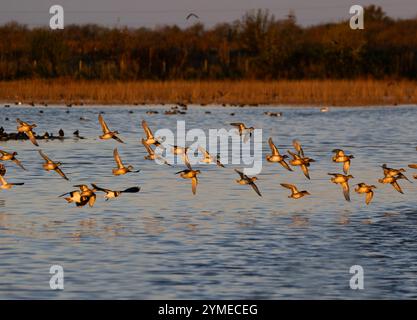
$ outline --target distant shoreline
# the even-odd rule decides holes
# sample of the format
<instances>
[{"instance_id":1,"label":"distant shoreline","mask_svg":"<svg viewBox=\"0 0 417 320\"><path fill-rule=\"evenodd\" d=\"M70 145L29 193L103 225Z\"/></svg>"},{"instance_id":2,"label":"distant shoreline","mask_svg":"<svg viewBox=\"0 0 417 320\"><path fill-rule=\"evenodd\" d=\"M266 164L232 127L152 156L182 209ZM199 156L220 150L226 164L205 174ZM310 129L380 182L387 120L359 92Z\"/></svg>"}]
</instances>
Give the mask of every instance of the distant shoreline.
<instances>
[{"instance_id":1,"label":"distant shoreline","mask_svg":"<svg viewBox=\"0 0 417 320\"><path fill-rule=\"evenodd\" d=\"M188 81L184 80L166 81L130 81L124 82L94 81L58 79L54 80L34 80L0 81L0 103L14 105L20 102L24 104L33 104L39 106L46 104L71 105L128 105L185 104L240 106L258 106L262 105L279 106L285 105L302 106L375 106L410 105L417 104L417 82L405 80L295 80L269 81L247 80L229 81Z\"/></svg>"}]
</instances>

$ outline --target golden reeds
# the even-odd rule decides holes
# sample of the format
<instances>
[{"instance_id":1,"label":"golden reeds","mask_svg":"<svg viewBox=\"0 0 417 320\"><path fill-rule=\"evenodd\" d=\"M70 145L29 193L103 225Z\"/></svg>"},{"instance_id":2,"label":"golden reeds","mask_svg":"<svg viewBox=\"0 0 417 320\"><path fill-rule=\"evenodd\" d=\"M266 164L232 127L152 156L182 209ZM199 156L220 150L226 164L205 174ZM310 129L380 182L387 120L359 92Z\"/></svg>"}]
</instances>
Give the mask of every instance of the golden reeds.
<instances>
[{"instance_id":1,"label":"golden reeds","mask_svg":"<svg viewBox=\"0 0 417 320\"><path fill-rule=\"evenodd\" d=\"M417 82L404 80L398 81L364 80L307 80L259 81L253 80L231 81L133 81L123 82L83 81L59 79L57 80L28 80L0 82L0 101L7 103L14 103L15 101L56 104L78 103L91 104L150 104L173 103L214 104L239 104L298 105L354 106L373 105L417 104Z\"/></svg>"}]
</instances>

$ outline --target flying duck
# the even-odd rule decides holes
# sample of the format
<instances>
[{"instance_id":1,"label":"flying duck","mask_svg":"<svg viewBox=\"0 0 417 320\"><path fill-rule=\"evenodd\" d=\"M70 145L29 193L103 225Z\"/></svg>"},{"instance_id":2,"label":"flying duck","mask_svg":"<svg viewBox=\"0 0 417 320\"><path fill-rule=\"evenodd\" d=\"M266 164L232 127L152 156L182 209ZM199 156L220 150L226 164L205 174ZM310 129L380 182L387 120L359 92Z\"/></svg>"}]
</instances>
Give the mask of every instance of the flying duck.
<instances>
[{"instance_id":1,"label":"flying duck","mask_svg":"<svg viewBox=\"0 0 417 320\"><path fill-rule=\"evenodd\" d=\"M39 153L41 156L45 161L44 165L43 163L43 168L47 171L55 170L53 171L55 171L62 177L66 180L69 180L62 170L58 167L62 165L62 163L60 162L56 162L52 161L49 157L40 150L39 149Z\"/></svg>"},{"instance_id":2,"label":"flying duck","mask_svg":"<svg viewBox=\"0 0 417 320\"><path fill-rule=\"evenodd\" d=\"M256 193L260 196L262 196L258 188L254 182L258 180L258 178L256 177L249 177L242 172L236 169L234 170L239 174L240 178L239 180L236 180L237 183L241 185L250 185Z\"/></svg>"},{"instance_id":3,"label":"flying duck","mask_svg":"<svg viewBox=\"0 0 417 320\"><path fill-rule=\"evenodd\" d=\"M99 136L99 138L104 140L113 139L119 142L120 143L125 143L116 135L120 133L117 131L110 131L110 129L108 127L101 114L99 114L98 118L103 131L103 135Z\"/></svg>"}]
</instances>

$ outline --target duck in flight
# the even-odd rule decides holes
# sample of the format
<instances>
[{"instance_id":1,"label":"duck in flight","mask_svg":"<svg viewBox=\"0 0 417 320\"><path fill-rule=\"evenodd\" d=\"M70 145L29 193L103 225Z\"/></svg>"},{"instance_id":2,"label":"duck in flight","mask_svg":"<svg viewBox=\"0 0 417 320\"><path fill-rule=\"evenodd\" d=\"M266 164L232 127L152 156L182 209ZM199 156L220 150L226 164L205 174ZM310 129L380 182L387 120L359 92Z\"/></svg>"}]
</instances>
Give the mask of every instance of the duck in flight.
<instances>
[{"instance_id":1,"label":"duck in flight","mask_svg":"<svg viewBox=\"0 0 417 320\"><path fill-rule=\"evenodd\" d=\"M355 157L352 155L346 155L344 151L340 149L334 149L332 152L336 154L332 157L332 161L336 163L343 163L343 170L345 174L348 174L350 168L351 160Z\"/></svg>"},{"instance_id":2,"label":"duck in flight","mask_svg":"<svg viewBox=\"0 0 417 320\"><path fill-rule=\"evenodd\" d=\"M199 145L198 149L203 155L203 159L200 161L203 163L211 164L212 163L216 163L217 165L218 166L224 168L224 166L220 161L220 156L218 155L215 157L209 154L209 152L200 146Z\"/></svg>"},{"instance_id":3,"label":"duck in flight","mask_svg":"<svg viewBox=\"0 0 417 320\"><path fill-rule=\"evenodd\" d=\"M43 163L43 167L46 171L50 171L53 170L59 174L60 176L66 180L70 180L68 178L60 168L59 167L63 164L60 162L56 162L52 161L49 157L40 150L39 149L39 153L41 156L45 161L44 165Z\"/></svg>"},{"instance_id":4,"label":"duck in flight","mask_svg":"<svg viewBox=\"0 0 417 320\"><path fill-rule=\"evenodd\" d=\"M116 135L120 133L117 131L110 131L110 129L108 127L101 114L99 114L98 119L103 131L103 135L99 136L99 138L104 140L113 139L119 142L120 143L125 143Z\"/></svg>"},{"instance_id":5,"label":"duck in flight","mask_svg":"<svg viewBox=\"0 0 417 320\"><path fill-rule=\"evenodd\" d=\"M385 177L378 180L379 183L384 184L391 184L395 190L397 190L399 193L404 194L397 180L401 179L405 179L405 177L401 172L400 174L402 175L392 176L385 176Z\"/></svg>"},{"instance_id":6,"label":"duck in flight","mask_svg":"<svg viewBox=\"0 0 417 320\"><path fill-rule=\"evenodd\" d=\"M64 197L65 200L69 203L75 203L77 207L81 207L86 205L89 201L89 198L86 196L81 196L81 191L79 190L74 190L76 191L71 191L71 192L60 195L59 197ZM63 196L67 196L68 194L68 198Z\"/></svg>"},{"instance_id":7,"label":"duck in flight","mask_svg":"<svg viewBox=\"0 0 417 320\"><path fill-rule=\"evenodd\" d=\"M25 133L30 140L35 146L39 146L36 140L35 135L33 131L33 129L37 127L37 125L35 124L31 124L31 125L26 122L23 121L18 118L16 120L17 124L18 122L17 131L20 133Z\"/></svg>"},{"instance_id":8,"label":"duck in flight","mask_svg":"<svg viewBox=\"0 0 417 320\"><path fill-rule=\"evenodd\" d=\"M299 141L295 139L292 143L293 143L294 148L296 151L299 157L303 158L305 157L303 149Z\"/></svg>"},{"instance_id":9,"label":"duck in flight","mask_svg":"<svg viewBox=\"0 0 417 320\"><path fill-rule=\"evenodd\" d=\"M105 201L107 201L110 199L116 198L120 196L123 193L137 193L140 191L140 187L132 187L122 191L114 191L112 190L99 187L93 183L91 184L94 189L94 190L104 192L105 194Z\"/></svg>"},{"instance_id":10,"label":"duck in flight","mask_svg":"<svg viewBox=\"0 0 417 320\"><path fill-rule=\"evenodd\" d=\"M310 179L309 171L308 168L310 167L310 163L315 161L315 160L305 156L304 151L301 145L298 141L299 140L293 140L293 146L297 153L294 153L289 150L288 149L288 153L292 156L293 159L289 162L292 166L300 166L300 167L304 174L306 178Z\"/></svg>"},{"instance_id":11,"label":"duck in flight","mask_svg":"<svg viewBox=\"0 0 417 320\"><path fill-rule=\"evenodd\" d=\"M117 148L115 148L113 153L115 161L117 165L117 168L114 168L112 171L113 175L117 176L122 175L124 175L130 172L135 172L135 173L140 172L140 170L134 171L133 171L134 167L130 165L126 167L123 163L118 152Z\"/></svg>"},{"instance_id":12,"label":"duck in flight","mask_svg":"<svg viewBox=\"0 0 417 320\"><path fill-rule=\"evenodd\" d=\"M280 154L278 149L274 144L272 138L270 137L268 141L270 147L272 152L272 155L267 155L266 158L267 161L273 163L280 163L283 167L289 171L293 171L289 166L285 160L286 159L289 157L286 155L282 155Z\"/></svg>"},{"instance_id":13,"label":"duck in flight","mask_svg":"<svg viewBox=\"0 0 417 320\"><path fill-rule=\"evenodd\" d=\"M186 18L186 20L188 20L192 17L196 18L194 19L199 19L199 16L194 13L189 13Z\"/></svg>"},{"instance_id":14,"label":"duck in flight","mask_svg":"<svg viewBox=\"0 0 417 320\"><path fill-rule=\"evenodd\" d=\"M96 198L95 189L91 189L86 185L76 185L73 187L77 187L81 190L80 197L83 203L86 199L90 207L93 207L96 200Z\"/></svg>"},{"instance_id":15,"label":"duck in flight","mask_svg":"<svg viewBox=\"0 0 417 320\"><path fill-rule=\"evenodd\" d=\"M146 135L146 140L145 140L148 145L152 145L158 146L162 144L155 138L146 121L144 119L142 122L142 126L144 131Z\"/></svg>"},{"instance_id":16,"label":"duck in flight","mask_svg":"<svg viewBox=\"0 0 417 320\"><path fill-rule=\"evenodd\" d=\"M305 190L301 191L298 190L296 186L291 184L281 183L280 185L283 187L288 189L291 190L291 195L287 197L289 198L298 199L310 194L309 192Z\"/></svg>"},{"instance_id":17,"label":"duck in flight","mask_svg":"<svg viewBox=\"0 0 417 320\"><path fill-rule=\"evenodd\" d=\"M375 185L368 185L364 183L360 183L356 185L355 191L359 194L366 194L366 201L365 199L366 205L369 205L373 198L374 193L373 189L377 189Z\"/></svg>"},{"instance_id":18,"label":"duck in flight","mask_svg":"<svg viewBox=\"0 0 417 320\"><path fill-rule=\"evenodd\" d=\"M236 180L237 183L241 185L250 185L256 193L260 196L262 196L258 188L254 182L258 180L258 178L256 177L249 177L242 172L236 169L234 170L239 174L240 178L241 179Z\"/></svg>"},{"instance_id":19,"label":"duck in flight","mask_svg":"<svg viewBox=\"0 0 417 320\"><path fill-rule=\"evenodd\" d=\"M169 166L171 166L171 164L165 159L161 156L156 154L154 150L150 147L152 146L148 144L145 139L142 138L142 143L147 151L148 153L148 155L147 155L143 158L147 160L151 160L155 161L157 159L161 160L163 163Z\"/></svg>"},{"instance_id":20,"label":"duck in flight","mask_svg":"<svg viewBox=\"0 0 417 320\"><path fill-rule=\"evenodd\" d=\"M406 171L406 170L402 168L398 169L390 168L385 164L382 165L382 166L385 178L386 177L399 177L408 181L411 182L407 177L402 173Z\"/></svg>"},{"instance_id":21,"label":"duck in flight","mask_svg":"<svg viewBox=\"0 0 417 320\"><path fill-rule=\"evenodd\" d=\"M198 180L197 175L201 173L201 171L199 170L193 170L191 167L190 163L188 162L188 158L184 158L186 159L186 164L188 169L183 170L175 173L180 175L183 179L191 179L192 185L192 192L195 196L198 183Z\"/></svg>"},{"instance_id":22,"label":"duck in flight","mask_svg":"<svg viewBox=\"0 0 417 320\"><path fill-rule=\"evenodd\" d=\"M23 183L8 183L2 174L1 176L0 174L0 183L1 181L0 189L4 190L8 190L12 189L13 186L20 186L25 184Z\"/></svg>"},{"instance_id":23,"label":"duck in flight","mask_svg":"<svg viewBox=\"0 0 417 320\"><path fill-rule=\"evenodd\" d=\"M342 187L344 196L346 200L346 201L350 201L350 190L348 180L354 178L352 175L346 175L334 173L329 173L327 174L333 176L330 181L336 184L340 184Z\"/></svg>"},{"instance_id":24,"label":"duck in flight","mask_svg":"<svg viewBox=\"0 0 417 320\"><path fill-rule=\"evenodd\" d=\"M315 160L307 157L304 157L300 156L300 152L299 154L296 154L288 150L288 152L293 158L289 163L293 166L300 166L300 167L304 174L306 178L310 179L310 177L308 167L309 167L311 162L315 162Z\"/></svg>"},{"instance_id":25,"label":"duck in flight","mask_svg":"<svg viewBox=\"0 0 417 320\"><path fill-rule=\"evenodd\" d=\"M244 144L245 142L246 144L251 137L254 130L254 127L246 127L244 123L231 123L229 124L237 128L239 135L239 136L243 137Z\"/></svg>"},{"instance_id":26,"label":"duck in flight","mask_svg":"<svg viewBox=\"0 0 417 320\"><path fill-rule=\"evenodd\" d=\"M16 158L17 152L8 153L8 152L1 150L0 151L0 160L5 161L12 161L16 164L21 168L24 170L26 170L19 160Z\"/></svg>"}]
</instances>

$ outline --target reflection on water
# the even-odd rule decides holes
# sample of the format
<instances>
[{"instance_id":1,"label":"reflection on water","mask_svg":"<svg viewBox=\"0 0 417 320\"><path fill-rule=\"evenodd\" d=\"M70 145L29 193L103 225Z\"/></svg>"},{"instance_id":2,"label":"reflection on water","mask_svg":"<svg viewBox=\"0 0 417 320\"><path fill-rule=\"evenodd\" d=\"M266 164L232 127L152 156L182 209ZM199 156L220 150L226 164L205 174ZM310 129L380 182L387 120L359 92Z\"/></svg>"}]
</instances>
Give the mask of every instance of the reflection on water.
<instances>
[{"instance_id":1,"label":"reflection on water","mask_svg":"<svg viewBox=\"0 0 417 320\"><path fill-rule=\"evenodd\" d=\"M39 134L46 130L56 132L62 128L70 139L63 141L40 141L42 149L52 158L63 162L63 169L72 181L67 182L54 173L42 171L42 159L29 142L16 141L0 142L1 148L17 151L28 172L23 171L13 164L7 163L9 181L25 181L25 185L9 191L0 191L0 298L266 298L412 298L417 296L417 266L413 263L417 258L417 211L416 207L417 183L400 182L406 195L399 194L390 186L376 183L382 172L380 165L386 163L392 167L403 167L416 161L417 109L413 107L336 109L324 114L315 108L280 108L283 118L271 118L263 114L275 108L190 107L186 115L144 114L149 108L52 108L23 108L0 109L0 125L7 131L15 130L14 118L19 117L38 124ZM139 140L143 135L140 123L145 118L152 129L163 128L176 129L176 119L186 120L186 129L229 128L229 123L242 121L251 126L263 129L264 153L270 152L266 141L270 135L281 151L289 150L293 138L299 139L307 155L319 161L311 165L311 181L306 180L300 170L288 172L279 165L265 163L257 183L263 195L259 198L250 187L235 184L236 174L231 168L201 165L195 167L202 171L196 197L192 195L189 181L182 180L174 174L181 166L171 168L143 160L145 151ZM341 172L341 165L330 162L332 149L337 147L355 155L351 170L353 176L352 185L361 181L378 186L372 205L366 207L364 197L351 193L352 203L345 202L340 187L330 183L327 172ZM93 208L75 208L57 196L74 189L71 185L90 182L120 190L138 184L142 188L139 194L126 194L107 203L101 197ZM127 145L117 145L124 159L142 172L121 177L112 177L111 170L114 166L112 152L117 143L112 141L99 141L100 127L95 118L103 110L109 126L120 131L120 135ZM49 290L49 267L54 264L63 265L65 273L65 291L58 292ZM365 291L349 290L350 266L360 264L365 269ZM313 195L298 200L288 199L288 191L278 184L286 182L295 184ZM72 139L72 132L78 129L85 140ZM153 107L161 112L169 107Z\"/></svg>"}]
</instances>

